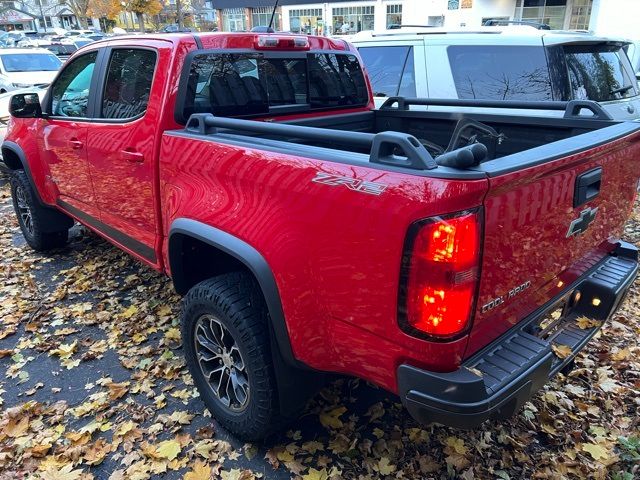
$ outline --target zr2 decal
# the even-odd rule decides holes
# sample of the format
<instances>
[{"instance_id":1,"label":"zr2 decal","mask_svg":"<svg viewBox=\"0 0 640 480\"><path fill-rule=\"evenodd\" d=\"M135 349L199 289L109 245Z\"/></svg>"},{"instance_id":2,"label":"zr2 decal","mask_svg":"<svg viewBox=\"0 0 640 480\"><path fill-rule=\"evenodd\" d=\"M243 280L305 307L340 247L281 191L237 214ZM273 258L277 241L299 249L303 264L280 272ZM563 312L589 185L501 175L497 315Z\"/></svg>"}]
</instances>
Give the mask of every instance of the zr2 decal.
<instances>
[{"instance_id":1,"label":"zr2 decal","mask_svg":"<svg viewBox=\"0 0 640 480\"><path fill-rule=\"evenodd\" d=\"M314 182L332 186L344 186L351 190L358 192L374 195L381 195L387 187L387 185L380 183L367 181L355 178L328 174L323 172L317 172L315 177L311 180Z\"/></svg>"}]
</instances>

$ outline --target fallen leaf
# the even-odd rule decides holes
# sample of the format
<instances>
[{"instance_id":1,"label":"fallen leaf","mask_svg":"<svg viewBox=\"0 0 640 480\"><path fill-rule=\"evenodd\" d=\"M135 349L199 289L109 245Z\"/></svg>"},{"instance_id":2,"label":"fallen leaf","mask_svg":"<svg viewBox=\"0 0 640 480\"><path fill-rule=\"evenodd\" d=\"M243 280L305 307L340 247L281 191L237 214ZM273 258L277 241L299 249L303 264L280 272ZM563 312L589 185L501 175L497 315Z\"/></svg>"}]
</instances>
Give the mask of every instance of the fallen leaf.
<instances>
[{"instance_id":1,"label":"fallen leaf","mask_svg":"<svg viewBox=\"0 0 640 480\"><path fill-rule=\"evenodd\" d=\"M554 344L556 343L552 344L552 349L556 356L561 359L564 359L568 357L572 354L572 351L570 347L566 345L560 344Z\"/></svg>"},{"instance_id":2,"label":"fallen leaf","mask_svg":"<svg viewBox=\"0 0 640 480\"><path fill-rule=\"evenodd\" d=\"M197 459L193 466L191 471L187 472L184 477L184 480L209 480L211 477L211 467L207 464Z\"/></svg>"},{"instance_id":3,"label":"fallen leaf","mask_svg":"<svg viewBox=\"0 0 640 480\"><path fill-rule=\"evenodd\" d=\"M164 458L171 460L175 459L182 450L180 443L176 440L166 440L158 444L155 450L156 453L159 457Z\"/></svg>"}]
</instances>

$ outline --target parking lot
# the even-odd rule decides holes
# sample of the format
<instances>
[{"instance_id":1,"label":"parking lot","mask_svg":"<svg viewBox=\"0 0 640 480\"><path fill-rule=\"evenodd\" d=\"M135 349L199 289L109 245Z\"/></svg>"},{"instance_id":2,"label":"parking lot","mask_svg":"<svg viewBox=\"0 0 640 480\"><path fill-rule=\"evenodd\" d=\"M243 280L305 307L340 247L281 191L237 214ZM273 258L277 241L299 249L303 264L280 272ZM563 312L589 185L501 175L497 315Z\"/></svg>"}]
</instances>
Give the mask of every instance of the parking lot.
<instances>
[{"instance_id":1,"label":"parking lot","mask_svg":"<svg viewBox=\"0 0 640 480\"><path fill-rule=\"evenodd\" d=\"M491 422L472 432L416 424L401 406L397 397L364 382L346 378L335 381L312 400L301 417L285 433L262 444L242 444L229 435L212 420L199 399L182 360L178 324L180 301L169 281L81 227L73 227L70 246L47 257L33 252L25 245L13 213L6 177L2 177L0 189L0 247L1 251L0 324L0 478L82 479L209 478L237 479L268 478L338 479L417 478L597 478L638 479L640 384L640 327L637 284L623 307L581 355L569 377L558 376L509 422ZM637 208L623 235L630 241L640 242L640 212Z\"/></svg>"}]
</instances>

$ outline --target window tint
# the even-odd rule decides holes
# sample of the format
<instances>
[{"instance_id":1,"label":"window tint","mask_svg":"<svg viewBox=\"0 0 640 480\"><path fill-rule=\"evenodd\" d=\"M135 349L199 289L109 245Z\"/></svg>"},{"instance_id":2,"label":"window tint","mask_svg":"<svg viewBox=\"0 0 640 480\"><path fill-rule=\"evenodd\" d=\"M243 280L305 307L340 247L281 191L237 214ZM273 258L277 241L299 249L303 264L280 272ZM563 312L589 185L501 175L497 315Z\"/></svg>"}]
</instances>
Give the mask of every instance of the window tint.
<instances>
[{"instance_id":1,"label":"window tint","mask_svg":"<svg viewBox=\"0 0 640 480\"><path fill-rule=\"evenodd\" d=\"M514 100L531 101L545 101L553 99L550 77L544 49L540 47L500 46L450 46L447 50L456 88L459 98L467 99Z\"/></svg>"},{"instance_id":2,"label":"window tint","mask_svg":"<svg viewBox=\"0 0 640 480\"><path fill-rule=\"evenodd\" d=\"M241 116L272 113L284 108L289 109L299 107L303 109L366 104L368 100L366 84L356 57L351 55L313 54L291 58L266 58L261 54L212 54L196 55L191 65L186 90L184 113L185 118L194 113L210 112L222 116Z\"/></svg>"},{"instance_id":3,"label":"window tint","mask_svg":"<svg viewBox=\"0 0 640 480\"><path fill-rule=\"evenodd\" d=\"M415 84L415 75L413 59L413 48L409 46L385 46L383 47L361 47L359 51L370 78L372 85L374 96L384 97L397 96L415 97L416 93Z\"/></svg>"},{"instance_id":4,"label":"window tint","mask_svg":"<svg viewBox=\"0 0 640 480\"><path fill-rule=\"evenodd\" d=\"M597 101L607 101L630 97L638 95L638 88L634 73L628 58L622 48L617 46L599 46L589 45L585 46L565 46L565 55L568 71L572 99L587 99Z\"/></svg>"},{"instance_id":5,"label":"window tint","mask_svg":"<svg viewBox=\"0 0 640 480\"><path fill-rule=\"evenodd\" d=\"M335 106L349 106L366 104L368 100L368 93L361 67L354 55L318 54L310 54L308 58L309 80L309 97L312 108L321 108Z\"/></svg>"},{"instance_id":6,"label":"window tint","mask_svg":"<svg viewBox=\"0 0 640 480\"><path fill-rule=\"evenodd\" d=\"M64 69L54 83L51 90L52 100L51 111L53 116L80 117L86 117L89 94L89 89L97 55L95 51L75 59L69 64Z\"/></svg>"},{"instance_id":7,"label":"window tint","mask_svg":"<svg viewBox=\"0 0 640 480\"><path fill-rule=\"evenodd\" d=\"M123 119L131 118L141 115L146 110L152 83L156 60L156 53L150 50L134 49L118 49L113 51L109 64L102 102L102 118Z\"/></svg>"}]
</instances>

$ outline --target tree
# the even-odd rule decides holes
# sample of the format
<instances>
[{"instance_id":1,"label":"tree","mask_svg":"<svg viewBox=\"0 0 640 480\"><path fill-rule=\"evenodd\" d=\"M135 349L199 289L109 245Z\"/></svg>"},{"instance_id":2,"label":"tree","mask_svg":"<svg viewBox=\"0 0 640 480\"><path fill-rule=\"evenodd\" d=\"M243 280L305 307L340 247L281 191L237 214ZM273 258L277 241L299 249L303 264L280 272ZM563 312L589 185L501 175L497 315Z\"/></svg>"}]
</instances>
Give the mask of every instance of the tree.
<instances>
[{"instance_id":1,"label":"tree","mask_svg":"<svg viewBox=\"0 0 640 480\"><path fill-rule=\"evenodd\" d=\"M82 28L88 28L87 16L90 4L94 0L60 0L60 4L68 6L73 13L80 24Z\"/></svg>"},{"instance_id":2,"label":"tree","mask_svg":"<svg viewBox=\"0 0 640 480\"><path fill-rule=\"evenodd\" d=\"M162 5L159 0L130 0L127 5L127 10L131 11L136 14L138 20L140 31L144 33L144 14L151 15L155 15L159 13L162 9Z\"/></svg>"},{"instance_id":3,"label":"tree","mask_svg":"<svg viewBox=\"0 0 640 480\"><path fill-rule=\"evenodd\" d=\"M110 20L114 20L121 12L123 7L119 0L90 0L88 9L87 14L93 17L101 18L105 18Z\"/></svg>"}]
</instances>

